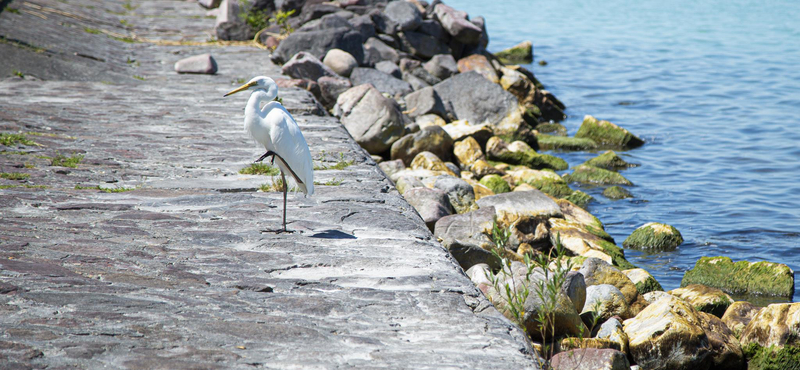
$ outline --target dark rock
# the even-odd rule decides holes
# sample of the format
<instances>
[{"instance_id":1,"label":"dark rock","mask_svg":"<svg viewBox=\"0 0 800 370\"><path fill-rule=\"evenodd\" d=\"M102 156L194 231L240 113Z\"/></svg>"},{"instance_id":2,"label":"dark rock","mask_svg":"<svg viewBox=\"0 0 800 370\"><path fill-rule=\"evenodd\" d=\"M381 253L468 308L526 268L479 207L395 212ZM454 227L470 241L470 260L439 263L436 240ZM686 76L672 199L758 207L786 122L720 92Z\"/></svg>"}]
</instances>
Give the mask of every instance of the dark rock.
<instances>
[{"instance_id":1,"label":"dark rock","mask_svg":"<svg viewBox=\"0 0 800 370\"><path fill-rule=\"evenodd\" d=\"M452 55L448 54L439 54L434 56L427 62L423 66L430 74L442 80L449 78L459 72L459 67Z\"/></svg>"},{"instance_id":2,"label":"dark rock","mask_svg":"<svg viewBox=\"0 0 800 370\"><path fill-rule=\"evenodd\" d=\"M371 18L376 30L379 34L392 35L396 33L397 25L382 12L378 9L374 9L368 13Z\"/></svg>"},{"instance_id":3,"label":"dark rock","mask_svg":"<svg viewBox=\"0 0 800 370\"><path fill-rule=\"evenodd\" d=\"M438 54L450 54L451 50L448 46L432 36L426 34L413 31L398 32L398 37L401 44L402 50L424 59L428 59Z\"/></svg>"},{"instance_id":4,"label":"dark rock","mask_svg":"<svg viewBox=\"0 0 800 370\"><path fill-rule=\"evenodd\" d=\"M387 93L392 96L403 96L413 91L411 87L407 82L375 69L358 67L351 72L350 78L354 86L365 84L370 84L383 93Z\"/></svg>"},{"instance_id":5,"label":"dark rock","mask_svg":"<svg viewBox=\"0 0 800 370\"><path fill-rule=\"evenodd\" d=\"M352 28L361 34L363 40L367 40L372 37L376 35L375 27L371 17L368 15L362 15L351 18L348 21Z\"/></svg>"},{"instance_id":6,"label":"dark rock","mask_svg":"<svg viewBox=\"0 0 800 370\"><path fill-rule=\"evenodd\" d=\"M415 156L420 153L427 151L433 153L443 161L450 161L453 146L453 142L449 135L439 126L430 126L422 129L416 133L404 136L392 144L391 149L391 159L402 159L405 164L410 165Z\"/></svg>"},{"instance_id":7,"label":"dark rock","mask_svg":"<svg viewBox=\"0 0 800 370\"><path fill-rule=\"evenodd\" d=\"M388 4L383 12L384 16L394 25L396 31L411 31L417 29L420 25L422 21L422 17L418 9L413 3L405 1L396 1Z\"/></svg>"},{"instance_id":8,"label":"dark rock","mask_svg":"<svg viewBox=\"0 0 800 370\"><path fill-rule=\"evenodd\" d=\"M316 99L321 101L321 97L320 92L319 85L314 81L306 79L276 79L275 82L279 88L297 88L305 90L310 92Z\"/></svg>"},{"instance_id":9,"label":"dark rock","mask_svg":"<svg viewBox=\"0 0 800 370\"><path fill-rule=\"evenodd\" d=\"M398 79L402 79L402 73L398 66L394 63L390 61L386 60L375 64L375 69L390 75Z\"/></svg>"},{"instance_id":10,"label":"dark rock","mask_svg":"<svg viewBox=\"0 0 800 370\"><path fill-rule=\"evenodd\" d=\"M436 189L423 188L414 188L407 191L403 194L404 198L411 204L420 215L425 223L432 232L437 221L443 217L453 214L454 212L447 198L447 195L442 190Z\"/></svg>"},{"instance_id":11,"label":"dark rock","mask_svg":"<svg viewBox=\"0 0 800 370\"><path fill-rule=\"evenodd\" d=\"M276 9L284 12L288 12L293 10L299 15L301 11L303 6L307 1L305 0L274 0L275 7Z\"/></svg>"},{"instance_id":12,"label":"dark rock","mask_svg":"<svg viewBox=\"0 0 800 370\"><path fill-rule=\"evenodd\" d=\"M446 110L440 98L433 88L429 86L420 89L405 96L406 107L406 111L409 117L414 118L427 114L434 114L442 117L446 117Z\"/></svg>"},{"instance_id":13,"label":"dark rock","mask_svg":"<svg viewBox=\"0 0 800 370\"><path fill-rule=\"evenodd\" d=\"M315 31L338 28L352 28L352 25L345 18L341 17L336 14L329 14L320 18L306 23L301 27L294 32L302 32Z\"/></svg>"},{"instance_id":14,"label":"dark rock","mask_svg":"<svg viewBox=\"0 0 800 370\"><path fill-rule=\"evenodd\" d=\"M308 79L316 82L320 77L327 76L336 76L338 74L313 55L305 52L300 52L296 54L282 66L282 73L296 79Z\"/></svg>"},{"instance_id":15,"label":"dark rock","mask_svg":"<svg viewBox=\"0 0 800 370\"><path fill-rule=\"evenodd\" d=\"M451 37L442 27L439 22L432 20L423 20L417 30L415 31L429 35L440 41L444 43L448 43Z\"/></svg>"},{"instance_id":16,"label":"dark rock","mask_svg":"<svg viewBox=\"0 0 800 370\"><path fill-rule=\"evenodd\" d=\"M338 97L334 112L348 131L359 144L371 154L381 154L387 150L402 136L404 129L402 114L396 102L383 96L376 88L368 84L364 84L347 90Z\"/></svg>"},{"instance_id":17,"label":"dark rock","mask_svg":"<svg viewBox=\"0 0 800 370\"><path fill-rule=\"evenodd\" d=\"M458 11L451 7L444 4L437 4L434 8L434 14L446 31L456 40L462 43L471 45L476 44L480 41L482 32L481 28L469 21L465 12Z\"/></svg>"},{"instance_id":18,"label":"dark rock","mask_svg":"<svg viewBox=\"0 0 800 370\"><path fill-rule=\"evenodd\" d=\"M443 217L436 222L433 235L442 240L442 245L446 248L465 270L483 262L495 268L500 268L497 260L490 251L493 245L490 239L483 234L483 230L491 229L495 214L494 207L485 207L465 214L454 215Z\"/></svg>"},{"instance_id":19,"label":"dark rock","mask_svg":"<svg viewBox=\"0 0 800 370\"><path fill-rule=\"evenodd\" d=\"M208 74L214 74L218 71L216 60L209 54L203 54L179 60L174 66L175 71L179 73Z\"/></svg>"},{"instance_id":20,"label":"dark rock","mask_svg":"<svg viewBox=\"0 0 800 370\"><path fill-rule=\"evenodd\" d=\"M400 58L398 52L379 39L371 36L364 44L363 47L365 55L365 64L370 65L374 65L385 60L395 63L399 62Z\"/></svg>"},{"instance_id":21,"label":"dark rock","mask_svg":"<svg viewBox=\"0 0 800 370\"><path fill-rule=\"evenodd\" d=\"M442 81L438 78L432 75L426 70L422 66L420 62L416 60L406 58L402 58L399 63L400 68L404 73L408 73L413 75L418 78L424 81L429 85L434 85Z\"/></svg>"},{"instance_id":22,"label":"dark rock","mask_svg":"<svg viewBox=\"0 0 800 370\"><path fill-rule=\"evenodd\" d=\"M271 58L275 63L282 64L292 56L301 51L306 51L319 58L323 58L326 53L332 49L341 49L351 54L360 65L363 61L364 57L364 51L360 34L351 28L343 27L337 28L303 32L294 32L281 42L277 49L273 53Z\"/></svg>"},{"instance_id":23,"label":"dark rock","mask_svg":"<svg viewBox=\"0 0 800 370\"><path fill-rule=\"evenodd\" d=\"M408 72L402 72L402 79L407 82L411 85L412 89L416 91L430 86L426 81Z\"/></svg>"},{"instance_id":24,"label":"dark rock","mask_svg":"<svg viewBox=\"0 0 800 370\"><path fill-rule=\"evenodd\" d=\"M398 50L400 49L400 45L395 37L391 35L383 34L378 34L376 37L386 44L390 47Z\"/></svg>"},{"instance_id":25,"label":"dark rock","mask_svg":"<svg viewBox=\"0 0 800 370\"><path fill-rule=\"evenodd\" d=\"M326 109L332 108L341 94L353 86L347 78L324 76L317 80L320 92L321 102Z\"/></svg>"},{"instance_id":26,"label":"dark rock","mask_svg":"<svg viewBox=\"0 0 800 370\"><path fill-rule=\"evenodd\" d=\"M475 203L475 196L474 191L471 185L465 181L457 177L445 175L436 177L433 187L441 190L445 192L449 202L457 214L461 214L478 209ZM455 167L452 163L448 162L449 163Z\"/></svg>"},{"instance_id":27,"label":"dark rock","mask_svg":"<svg viewBox=\"0 0 800 370\"><path fill-rule=\"evenodd\" d=\"M345 10L341 10L333 14L349 21L351 19L355 17L357 15L353 12Z\"/></svg>"},{"instance_id":28,"label":"dark rock","mask_svg":"<svg viewBox=\"0 0 800 370\"><path fill-rule=\"evenodd\" d=\"M489 40L488 33L486 30L486 22L484 16L478 16L471 19L470 21L474 24L481 29L481 36L478 42L477 48L473 52L479 53L486 50L484 49L488 46Z\"/></svg>"},{"instance_id":29,"label":"dark rock","mask_svg":"<svg viewBox=\"0 0 800 370\"><path fill-rule=\"evenodd\" d=\"M306 23L313 20L321 18L326 15L335 13L341 10L338 6L322 3L324 4L311 4L303 6L303 8L300 17L302 19L302 23Z\"/></svg>"},{"instance_id":30,"label":"dark rock","mask_svg":"<svg viewBox=\"0 0 800 370\"><path fill-rule=\"evenodd\" d=\"M357 67L358 64L354 57L348 52L338 49L331 49L326 54L323 60L323 63L340 76L349 77L353 69Z\"/></svg>"},{"instance_id":31,"label":"dark rock","mask_svg":"<svg viewBox=\"0 0 800 370\"><path fill-rule=\"evenodd\" d=\"M468 72L458 74L433 86L447 109L452 109L451 114L458 119L466 119L472 124L478 124L486 122L495 125L517 112L518 106L516 98L497 84L491 82L476 72Z\"/></svg>"},{"instance_id":32,"label":"dark rock","mask_svg":"<svg viewBox=\"0 0 800 370\"><path fill-rule=\"evenodd\" d=\"M255 34L239 15L244 11L241 7L239 0L223 0L220 6L220 12L216 19L215 32L217 39L226 41L231 40L251 40Z\"/></svg>"}]
</instances>

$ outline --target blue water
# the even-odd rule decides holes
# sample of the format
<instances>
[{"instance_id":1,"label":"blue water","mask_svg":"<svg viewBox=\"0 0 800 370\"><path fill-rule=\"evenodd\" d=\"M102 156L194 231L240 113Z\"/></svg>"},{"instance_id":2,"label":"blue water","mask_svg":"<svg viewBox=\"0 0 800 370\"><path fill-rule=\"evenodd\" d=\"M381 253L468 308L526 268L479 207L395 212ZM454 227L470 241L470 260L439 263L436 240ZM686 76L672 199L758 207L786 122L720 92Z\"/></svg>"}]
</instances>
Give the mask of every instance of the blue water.
<instances>
[{"instance_id":1,"label":"blue water","mask_svg":"<svg viewBox=\"0 0 800 370\"><path fill-rule=\"evenodd\" d=\"M547 88L567 105L569 118L563 122L573 136L586 113L621 125L647 141L644 147L622 153L624 159L642 165L622 172L635 186L629 188L636 198L612 202L600 195L602 188L582 189L596 198L589 210L602 220L619 245L636 227L651 221L668 223L678 228L686 241L676 251L648 254L626 249L629 261L650 271L667 290L679 287L682 276L702 256L728 256L735 260L783 262L796 271L800 270L800 20L800 2L739 0L717 1L591 1L569 0L550 1L510 0L490 3L478 0L446 0L448 5L486 18L490 38L489 51L498 51L527 39L533 42L535 60L547 60L548 66L528 65ZM574 166L595 155L591 153L556 153ZM800 300L800 284L798 280L794 301Z\"/></svg>"}]
</instances>

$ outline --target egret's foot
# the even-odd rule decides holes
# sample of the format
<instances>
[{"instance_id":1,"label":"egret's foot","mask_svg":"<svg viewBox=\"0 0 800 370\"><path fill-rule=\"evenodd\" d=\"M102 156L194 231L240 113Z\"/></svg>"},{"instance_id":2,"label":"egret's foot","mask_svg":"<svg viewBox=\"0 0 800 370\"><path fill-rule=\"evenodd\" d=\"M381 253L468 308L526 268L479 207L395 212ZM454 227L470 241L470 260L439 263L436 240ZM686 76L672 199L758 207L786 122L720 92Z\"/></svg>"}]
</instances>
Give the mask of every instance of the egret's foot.
<instances>
[{"instance_id":1,"label":"egret's foot","mask_svg":"<svg viewBox=\"0 0 800 370\"><path fill-rule=\"evenodd\" d=\"M296 232L296 231L288 229L282 228L278 228L276 229L270 229L262 230L262 233L280 234L284 234L284 233L288 234L292 234Z\"/></svg>"},{"instance_id":2,"label":"egret's foot","mask_svg":"<svg viewBox=\"0 0 800 370\"><path fill-rule=\"evenodd\" d=\"M271 151L268 151L265 153L256 160L255 159L254 163L257 163L262 161L268 157L272 156L271 160L271 164L274 165L274 157L275 153Z\"/></svg>"}]
</instances>

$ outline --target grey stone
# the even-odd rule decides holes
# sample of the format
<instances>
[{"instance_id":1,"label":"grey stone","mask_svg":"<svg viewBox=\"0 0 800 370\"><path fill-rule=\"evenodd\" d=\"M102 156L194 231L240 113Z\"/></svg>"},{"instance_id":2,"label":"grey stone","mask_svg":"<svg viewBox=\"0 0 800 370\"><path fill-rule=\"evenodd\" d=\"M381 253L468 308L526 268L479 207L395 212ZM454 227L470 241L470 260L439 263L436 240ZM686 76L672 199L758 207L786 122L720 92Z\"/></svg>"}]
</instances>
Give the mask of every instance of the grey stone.
<instances>
[{"instance_id":1,"label":"grey stone","mask_svg":"<svg viewBox=\"0 0 800 370\"><path fill-rule=\"evenodd\" d=\"M341 10L332 14L335 15L344 19L348 20L348 21L356 16L357 15L353 12L345 10Z\"/></svg>"},{"instance_id":2,"label":"grey stone","mask_svg":"<svg viewBox=\"0 0 800 370\"><path fill-rule=\"evenodd\" d=\"M442 240L442 245L449 250L451 254L459 263L463 269L468 269L477 264L487 264L495 268L500 268L499 263L489 250L495 245L483 234L483 230L490 229L494 219L495 210L491 207L487 207L471 212L443 217L436 222L433 235Z\"/></svg>"},{"instance_id":3,"label":"grey stone","mask_svg":"<svg viewBox=\"0 0 800 370\"><path fill-rule=\"evenodd\" d=\"M305 52L300 52L296 54L282 66L282 73L298 79L308 79L316 82L320 77L327 76L335 76L338 74L312 54Z\"/></svg>"},{"instance_id":4,"label":"grey stone","mask_svg":"<svg viewBox=\"0 0 800 370\"><path fill-rule=\"evenodd\" d=\"M426 87L431 86L426 81L408 72L402 72L402 79L407 82L411 85L412 89L416 91Z\"/></svg>"},{"instance_id":5,"label":"grey stone","mask_svg":"<svg viewBox=\"0 0 800 370\"><path fill-rule=\"evenodd\" d=\"M302 23L306 23L313 20L321 18L326 15L335 13L343 10L337 6L328 4L313 3L303 6L300 16Z\"/></svg>"},{"instance_id":6,"label":"grey stone","mask_svg":"<svg viewBox=\"0 0 800 370\"><path fill-rule=\"evenodd\" d=\"M407 202L411 204L420 215L430 230L433 231L435 223L443 217L450 215L454 213L445 193L438 189L431 189L423 187L418 187L406 191L403 195Z\"/></svg>"},{"instance_id":7,"label":"grey stone","mask_svg":"<svg viewBox=\"0 0 800 370\"><path fill-rule=\"evenodd\" d=\"M294 32L281 42L270 58L276 63L281 64L300 51L305 51L310 53L318 58L323 58L326 53L332 49L341 49L351 54L360 65L364 57L364 51L360 34L351 28L345 27L302 32L298 31Z\"/></svg>"},{"instance_id":8,"label":"grey stone","mask_svg":"<svg viewBox=\"0 0 800 370\"><path fill-rule=\"evenodd\" d=\"M361 34L363 40L367 40L372 37L376 36L375 27L371 17L368 15L359 15L361 16L356 16L348 20L352 28Z\"/></svg>"},{"instance_id":9,"label":"grey stone","mask_svg":"<svg viewBox=\"0 0 800 370\"><path fill-rule=\"evenodd\" d=\"M585 303L587 298L587 287L583 275L576 271L571 271L566 274L561 291L569 297L573 303L577 312L582 312Z\"/></svg>"},{"instance_id":10,"label":"grey stone","mask_svg":"<svg viewBox=\"0 0 800 370\"><path fill-rule=\"evenodd\" d=\"M414 118L428 114L434 114L440 117L446 117L447 113L445 108L441 100L433 87L427 86L429 87L424 87L405 96L406 107L407 107L406 111L409 117Z\"/></svg>"},{"instance_id":11,"label":"grey stone","mask_svg":"<svg viewBox=\"0 0 800 370\"><path fill-rule=\"evenodd\" d=\"M459 119L466 119L472 124L480 124L486 122L494 126L518 111L518 101L513 95L502 89L500 85L491 82L476 72L467 72L458 74L433 86L447 108L451 108L453 116Z\"/></svg>"},{"instance_id":12,"label":"grey stone","mask_svg":"<svg viewBox=\"0 0 800 370\"><path fill-rule=\"evenodd\" d=\"M182 59L175 63L174 68L176 72L181 73L206 74L214 74L218 71L216 60L209 54L202 54Z\"/></svg>"},{"instance_id":13,"label":"grey stone","mask_svg":"<svg viewBox=\"0 0 800 370\"><path fill-rule=\"evenodd\" d=\"M340 95L334 108L334 114L339 117L347 130L360 145L371 154L381 154L390 148L392 144L402 136L404 129L404 125L399 108L393 100L386 98L372 85L366 84L351 88Z\"/></svg>"},{"instance_id":14,"label":"grey stone","mask_svg":"<svg viewBox=\"0 0 800 370\"><path fill-rule=\"evenodd\" d=\"M453 172L457 178L460 178L461 174L461 170L457 165L452 162L445 162L445 166Z\"/></svg>"},{"instance_id":15,"label":"grey stone","mask_svg":"<svg viewBox=\"0 0 800 370\"><path fill-rule=\"evenodd\" d=\"M391 159L402 159L406 165L410 165L412 161L417 154L427 151L432 153L443 161L449 161L451 157L453 142L447 133L440 126L430 126L421 129L419 132L404 136L392 144L391 149Z\"/></svg>"},{"instance_id":16,"label":"grey stone","mask_svg":"<svg viewBox=\"0 0 800 370\"><path fill-rule=\"evenodd\" d=\"M215 32L218 40L247 40L252 39L254 33L246 23L241 19L240 14L242 11L239 0L223 0L219 7L220 11L216 19Z\"/></svg>"},{"instance_id":17,"label":"grey stone","mask_svg":"<svg viewBox=\"0 0 800 370\"><path fill-rule=\"evenodd\" d=\"M383 11L384 16L392 23L394 24L396 31L408 31L415 30L422 23L422 17L415 5L410 2L404 1L395 1L389 3Z\"/></svg>"},{"instance_id":18,"label":"grey stone","mask_svg":"<svg viewBox=\"0 0 800 370\"><path fill-rule=\"evenodd\" d=\"M397 30L397 25L389 18L379 9L373 9L368 13L372 20L375 26L376 32L380 34L391 35L395 34Z\"/></svg>"},{"instance_id":19,"label":"grey stone","mask_svg":"<svg viewBox=\"0 0 800 370\"><path fill-rule=\"evenodd\" d=\"M331 49L326 54L323 60L323 63L340 76L349 77L353 69L357 67L358 63L354 57L349 53L340 49Z\"/></svg>"},{"instance_id":20,"label":"grey stone","mask_svg":"<svg viewBox=\"0 0 800 370\"><path fill-rule=\"evenodd\" d=\"M406 82L381 71L370 68L356 67L351 73L350 78L354 86L365 84L371 84L379 91L394 96L403 96L413 91L410 85Z\"/></svg>"},{"instance_id":21,"label":"grey stone","mask_svg":"<svg viewBox=\"0 0 800 370\"><path fill-rule=\"evenodd\" d=\"M394 63L390 61L382 61L375 64L375 69L390 75L398 79L402 79L402 73L398 66Z\"/></svg>"},{"instance_id":22,"label":"grey stone","mask_svg":"<svg viewBox=\"0 0 800 370\"><path fill-rule=\"evenodd\" d=\"M439 22L432 20L423 20L417 30L417 31L431 36L443 42L444 43L448 43L450 38L449 34L443 29Z\"/></svg>"},{"instance_id":23,"label":"grey stone","mask_svg":"<svg viewBox=\"0 0 800 370\"><path fill-rule=\"evenodd\" d=\"M422 181L418 178L414 176L400 176L395 182L397 190L402 194L411 189L416 188L426 188Z\"/></svg>"},{"instance_id":24,"label":"grey stone","mask_svg":"<svg viewBox=\"0 0 800 370\"><path fill-rule=\"evenodd\" d=\"M433 187L444 191L447 196L448 200L455 212L461 214L478 209L475 203L475 198L474 191L471 185L462 179L456 177L445 175L436 177Z\"/></svg>"},{"instance_id":25,"label":"grey stone","mask_svg":"<svg viewBox=\"0 0 800 370\"><path fill-rule=\"evenodd\" d=\"M398 52L386 44L378 38L374 37L370 37L364 44L363 47L365 55L365 63L368 65L374 65L381 61L385 60L397 63L400 59Z\"/></svg>"},{"instance_id":26,"label":"grey stone","mask_svg":"<svg viewBox=\"0 0 800 370\"><path fill-rule=\"evenodd\" d=\"M630 364L625 353L614 349L582 348L584 349L575 349L555 354L550 362L553 370L591 369L618 370L631 370Z\"/></svg>"},{"instance_id":27,"label":"grey stone","mask_svg":"<svg viewBox=\"0 0 800 370\"><path fill-rule=\"evenodd\" d=\"M379 164L380 169L382 170L387 177L391 177L395 173L399 172L401 170L405 169L406 167L402 160L391 160L389 161L384 161Z\"/></svg>"},{"instance_id":28,"label":"grey stone","mask_svg":"<svg viewBox=\"0 0 800 370\"><path fill-rule=\"evenodd\" d=\"M480 40L482 31L480 27L467 20L466 13L458 11L451 7L444 4L439 4L434 7L434 14L446 31L456 40L465 44L477 44Z\"/></svg>"},{"instance_id":29,"label":"grey stone","mask_svg":"<svg viewBox=\"0 0 800 370\"><path fill-rule=\"evenodd\" d=\"M430 74L442 80L446 79L458 73L458 66L452 55L448 54L439 54L434 56L427 62L423 66Z\"/></svg>"},{"instance_id":30,"label":"grey stone","mask_svg":"<svg viewBox=\"0 0 800 370\"><path fill-rule=\"evenodd\" d=\"M324 76L316 80L319 86L321 102L326 109L332 108L340 95L352 87L351 82L345 78L328 76Z\"/></svg>"},{"instance_id":31,"label":"grey stone","mask_svg":"<svg viewBox=\"0 0 800 370\"><path fill-rule=\"evenodd\" d=\"M402 50L421 58L428 59L438 54L447 54L451 53L450 47L432 36L426 34L413 31L405 31L403 32L398 32L398 37Z\"/></svg>"},{"instance_id":32,"label":"grey stone","mask_svg":"<svg viewBox=\"0 0 800 370\"><path fill-rule=\"evenodd\" d=\"M492 206L496 209L498 218L511 217L529 217L543 219L554 217L558 218L563 217L560 208L557 203L545 194L537 190L520 192L511 192L484 197L476 201L481 208Z\"/></svg>"},{"instance_id":33,"label":"grey stone","mask_svg":"<svg viewBox=\"0 0 800 370\"><path fill-rule=\"evenodd\" d=\"M622 321L621 323L620 318L611 317L600 325L594 337L603 339L607 338L611 338L620 331L624 331Z\"/></svg>"},{"instance_id":34,"label":"grey stone","mask_svg":"<svg viewBox=\"0 0 800 370\"><path fill-rule=\"evenodd\" d=\"M591 285L586 288L586 300L582 312L592 312L603 321L608 319L614 316L618 316L624 319L630 318L630 312L626 298L620 290L614 286L609 284L599 284L597 285Z\"/></svg>"}]
</instances>

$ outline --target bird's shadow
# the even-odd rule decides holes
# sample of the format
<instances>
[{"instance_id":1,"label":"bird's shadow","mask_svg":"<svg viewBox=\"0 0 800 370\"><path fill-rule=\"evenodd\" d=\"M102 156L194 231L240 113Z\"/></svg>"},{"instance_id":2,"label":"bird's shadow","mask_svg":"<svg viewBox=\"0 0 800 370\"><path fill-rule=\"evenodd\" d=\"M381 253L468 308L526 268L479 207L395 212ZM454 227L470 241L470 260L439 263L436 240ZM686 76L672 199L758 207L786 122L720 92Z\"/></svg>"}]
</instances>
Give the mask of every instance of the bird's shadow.
<instances>
[{"instance_id":1,"label":"bird's shadow","mask_svg":"<svg viewBox=\"0 0 800 370\"><path fill-rule=\"evenodd\" d=\"M358 239L354 235L348 234L340 230L328 229L309 236L313 238L332 239Z\"/></svg>"}]
</instances>

